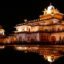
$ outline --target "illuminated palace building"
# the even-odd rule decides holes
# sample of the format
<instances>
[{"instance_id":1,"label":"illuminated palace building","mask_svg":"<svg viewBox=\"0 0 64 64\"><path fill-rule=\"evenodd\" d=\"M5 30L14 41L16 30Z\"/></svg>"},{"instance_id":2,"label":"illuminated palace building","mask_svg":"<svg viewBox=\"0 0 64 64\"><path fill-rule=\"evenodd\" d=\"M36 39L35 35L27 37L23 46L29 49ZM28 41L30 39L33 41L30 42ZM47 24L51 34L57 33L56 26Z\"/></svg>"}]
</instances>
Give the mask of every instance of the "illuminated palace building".
<instances>
[{"instance_id":1,"label":"illuminated palace building","mask_svg":"<svg viewBox=\"0 0 64 64\"><path fill-rule=\"evenodd\" d=\"M5 35L5 31L1 25L0 26L0 37L6 36Z\"/></svg>"},{"instance_id":2,"label":"illuminated palace building","mask_svg":"<svg viewBox=\"0 0 64 64\"><path fill-rule=\"evenodd\" d=\"M26 42L52 42L50 43L54 42L57 43L61 41L62 43L64 40L64 22L63 17L64 19L64 14L59 12L60 11L53 6L54 5L50 5L43 11L43 15L40 15L38 19L34 20L30 20L29 22L29 20L25 20L25 22L17 25L15 26L16 30L15 32L14 30L14 36L15 36L17 41Z\"/></svg>"}]
</instances>

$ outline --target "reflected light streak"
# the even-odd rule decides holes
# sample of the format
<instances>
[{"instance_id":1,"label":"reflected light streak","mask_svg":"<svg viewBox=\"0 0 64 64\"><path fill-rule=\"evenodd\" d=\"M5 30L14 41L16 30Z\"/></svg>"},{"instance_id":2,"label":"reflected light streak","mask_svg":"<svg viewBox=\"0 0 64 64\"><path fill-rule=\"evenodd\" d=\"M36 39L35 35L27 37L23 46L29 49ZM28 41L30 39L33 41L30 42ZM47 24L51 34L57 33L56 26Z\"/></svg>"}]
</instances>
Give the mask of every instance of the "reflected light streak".
<instances>
[{"instance_id":1,"label":"reflected light streak","mask_svg":"<svg viewBox=\"0 0 64 64\"><path fill-rule=\"evenodd\" d=\"M20 51L25 50L27 50L27 47L17 46L16 45L15 49Z\"/></svg>"},{"instance_id":2,"label":"reflected light streak","mask_svg":"<svg viewBox=\"0 0 64 64\"><path fill-rule=\"evenodd\" d=\"M28 46L30 47L24 46L14 46L15 49L21 51L33 51L33 52L38 50L40 48L36 47L32 47Z\"/></svg>"}]
</instances>

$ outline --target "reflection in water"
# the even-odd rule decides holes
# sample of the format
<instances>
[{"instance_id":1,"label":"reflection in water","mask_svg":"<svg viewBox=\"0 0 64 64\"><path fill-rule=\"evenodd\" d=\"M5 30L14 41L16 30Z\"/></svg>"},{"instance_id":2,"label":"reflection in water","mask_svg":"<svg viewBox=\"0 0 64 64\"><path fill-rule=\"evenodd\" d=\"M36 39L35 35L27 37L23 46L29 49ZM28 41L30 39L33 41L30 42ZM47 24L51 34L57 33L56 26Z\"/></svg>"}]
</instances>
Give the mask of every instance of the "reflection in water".
<instances>
[{"instance_id":1,"label":"reflection in water","mask_svg":"<svg viewBox=\"0 0 64 64\"><path fill-rule=\"evenodd\" d=\"M26 50L27 50L27 47L24 47L19 46L15 47L16 49L17 50L21 50L19 51Z\"/></svg>"},{"instance_id":2,"label":"reflection in water","mask_svg":"<svg viewBox=\"0 0 64 64\"><path fill-rule=\"evenodd\" d=\"M21 63L21 64L49 64L49 62L52 62L52 64L59 64L59 62L63 62L63 63L60 63L60 64L64 64L64 57L60 57L55 60L53 60L53 56L52 55L51 56L50 55L46 57L46 60L44 56L41 56L37 52L27 52L27 53L24 53L23 51L18 51L18 50L16 50L12 46L8 46L3 49L3 50L0 50L0 58L4 58L0 60L3 60L3 61L6 60L6 63L8 63L8 60L10 63L17 62L17 64L20 64ZM47 61L47 59L49 60ZM48 61L50 61L48 62Z\"/></svg>"},{"instance_id":3,"label":"reflection in water","mask_svg":"<svg viewBox=\"0 0 64 64\"><path fill-rule=\"evenodd\" d=\"M53 62L57 62L55 61L59 59L64 56L61 55L57 56L53 55L46 55L48 56L44 56L44 57L48 62L56 64Z\"/></svg>"},{"instance_id":4,"label":"reflection in water","mask_svg":"<svg viewBox=\"0 0 64 64\"><path fill-rule=\"evenodd\" d=\"M54 62L54 58L51 56L44 56L45 59L50 62Z\"/></svg>"},{"instance_id":5,"label":"reflection in water","mask_svg":"<svg viewBox=\"0 0 64 64\"><path fill-rule=\"evenodd\" d=\"M1 51L0 54L0 58L4 58L0 60L4 60L3 61L7 64L8 62L12 64L12 63L23 64L48 64L48 62L43 58L45 57L40 58L42 57L37 53L30 52L26 53L25 53L22 51L13 50L15 49L12 47L7 47ZM6 61L7 62L5 62L5 61Z\"/></svg>"},{"instance_id":6,"label":"reflection in water","mask_svg":"<svg viewBox=\"0 0 64 64\"><path fill-rule=\"evenodd\" d=\"M22 46L20 45L16 46L18 45L14 46L15 50L19 51L23 51L26 52L24 51L30 52L34 52L35 50L36 53L43 54L41 55L45 57L42 57L46 60L51 63L55 62L55 60L64 55L64 54L59 53L59 50L61 50L62 52L63 48L61 48L58 46L53 46L57 48L54 49L51 45L51 47L46 46L48 47L43 46L45 47L41 46L43 47L39 46L24 46L26 45ZM63 47L62 45L61 47Z\"/></svg>"}]
</instances>

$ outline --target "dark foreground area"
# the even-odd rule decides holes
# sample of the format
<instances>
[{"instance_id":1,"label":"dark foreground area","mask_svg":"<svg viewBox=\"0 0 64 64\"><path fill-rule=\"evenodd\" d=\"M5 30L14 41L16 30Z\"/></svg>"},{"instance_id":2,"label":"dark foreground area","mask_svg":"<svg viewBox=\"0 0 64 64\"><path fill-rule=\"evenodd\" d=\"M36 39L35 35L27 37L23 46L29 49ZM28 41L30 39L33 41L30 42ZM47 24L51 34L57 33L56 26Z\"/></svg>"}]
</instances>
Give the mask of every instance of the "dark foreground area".
<instances>
[{"instance_id":1,"label":"dark foreground area","mask_svg":"<svg viewBox=\"0 0 64 64\"><path fill-rule=\"evenodd\" d=\"M44 57L39 55L40 54L29 52L30 53L26 53L19 51L14 50L13 47L6 47L5 49L1 50L0 51L0 62L3 64L3 63L7 64L11 63L12 64L12 63L17 64L50 64L47 60L44 59ZM61 57L56 60L54 60L56 61L51 64L55 64L64 64L64 57Z\"/></svg>"}]
</instances>

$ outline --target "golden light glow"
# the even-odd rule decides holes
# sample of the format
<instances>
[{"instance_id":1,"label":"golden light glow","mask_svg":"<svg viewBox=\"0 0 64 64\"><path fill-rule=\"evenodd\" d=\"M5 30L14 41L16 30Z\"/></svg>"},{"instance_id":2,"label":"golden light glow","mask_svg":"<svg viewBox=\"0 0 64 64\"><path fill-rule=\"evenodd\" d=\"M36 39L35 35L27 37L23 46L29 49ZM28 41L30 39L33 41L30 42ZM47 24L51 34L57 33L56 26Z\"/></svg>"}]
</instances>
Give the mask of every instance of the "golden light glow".
<instances>
[{"instance_id":1,"label":"golden light glow","mask_svg":"<svg viewBox=\"0 0 64 64\"><path fill-rule=\"evenodd\" d=\"M47 14L51 14L52 12L52 8L54 8L51 4L47 9Z\"/></svg>"},{"instance_id":2,"label":"golden light glow","mask_svg":"<svg viewBox=\"0 0 64 64\"><path fill-rule=\"evenodd\" d=\"M52 56L47 56L47 58L46 58L49 62L53 62L54 60Z\"/></svg>"},{"instance_id":3,"label":"golden light glow","mask_svg":"<svg viewBox=\"0 0 64 64\"><path fill-rule=\"evenodd\" d=\"M53 5L49 5L47 9L44 10L44 15L53 14L59 13L60 12L56 9L55 8Z\"/></svg>"},{"instance_id":4,"label":"golden light glow","mask_svg":"<svg viewBox=\"0 0 64 64\"><path fill-rule=\"evenodd\" d=\"M14 27L16 28L16 32L21 32L30 31L31 27L31 26L26 25L23 25L19 26Z\"/></svg>"},{"instance_id":5,"label":"golden light glow","mask_svg":"<svg viewBox=\"0 0 64 64\"><path fill-rule=\"evenodd\" d=\"M44 57L48 62L52 63L53 62L60 57L64 56L62 55L57 55L54 54L50 55L44 55Z\"/></svg>"},{"instance_id":6,"label":"golden light glow","mask_svg":"<svg viewBox=\"0 0 64 64\"><path fill-rule=\"evenodd\" d=\"M6 47L4 46L0 46L0 49L4 49Z\"/></svg>"},{"instance_id":7,"label":"golden light glow","mask_svg":"<svg viewBox=\"0 0 64 64\"><path fill-rule=\"evenodd\" d=\"M0 34L4 35L5 30L4 29L0 29Z\"/></svg>"},{"instance_id":8,"label":"golden light glow","mask_svg":"<svg viewBox=\"0 0 64 64\"><path fill-rule=\"evenodd\" d=\"M15 49L20 51L24 50L22 51L27 50L27 47L19 46L15 46Z\"/></svg>"},{"instance_id":9,"label":"golden light glow","mask_svg":"<svg viewBox=\"0 0 64 64\"><path fill-rule=\"evenodd\" d=\"M32 46L34 47L27 46L29 47L25 46L14 46L16 50L22 51L23 49L23 51L26 50L38 50L40 48L36 47Z\"/></svg>"}]
</instances>

